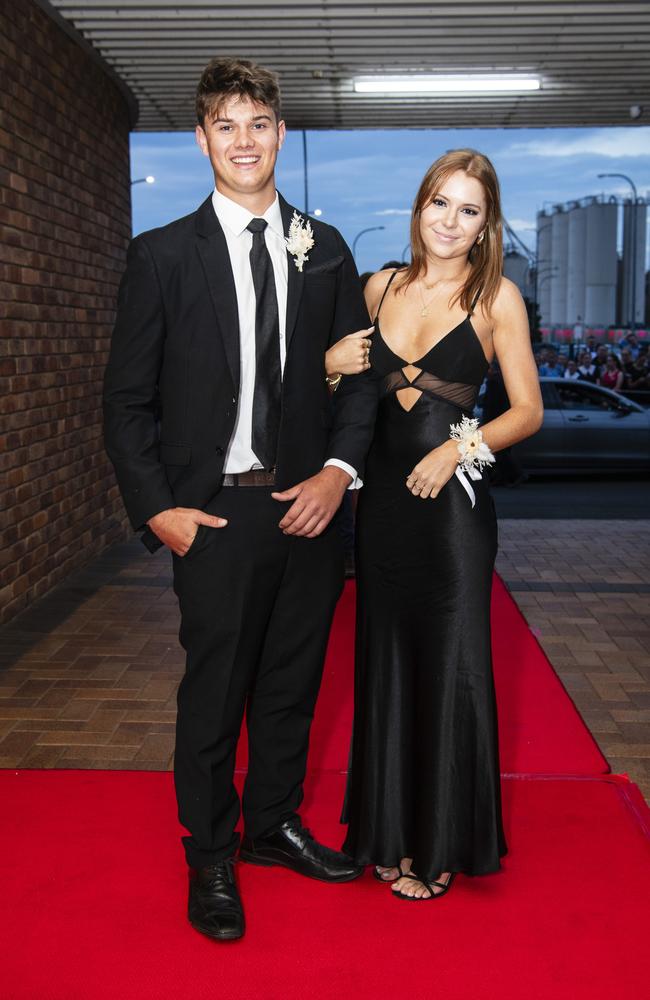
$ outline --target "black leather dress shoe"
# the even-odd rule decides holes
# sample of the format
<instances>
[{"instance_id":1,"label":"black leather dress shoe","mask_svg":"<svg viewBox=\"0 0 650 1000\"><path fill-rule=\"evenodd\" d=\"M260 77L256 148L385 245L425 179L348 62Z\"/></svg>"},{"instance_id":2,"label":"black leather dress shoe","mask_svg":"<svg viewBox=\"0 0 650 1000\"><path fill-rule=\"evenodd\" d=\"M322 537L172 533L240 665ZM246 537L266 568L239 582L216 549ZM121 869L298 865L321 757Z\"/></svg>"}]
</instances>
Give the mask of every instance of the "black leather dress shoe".
<instances>
[{"instance_id":1,"label":"black leather dress shoe","mask_svg":"<svg viewBox=\"0 0 650 1000\"><path fill-rule=\"evenodd\" d=\"M229 859L194 871L190 876L188 911L188 918L194 928L208 937L218 940L234 940L243 936L245 927L243 910L234 875L234 859Z\"/></svg>"},{"instance_id":2,"label":"black leather dress shoe","mask_svg":"<svg viewBox=\"0 0 650 1000\"><path fill-rule=\"evenodd\" d=\"M359 877L363 872L363 867L355 865L350 857L318 843L302 825L299 818L295 817L283 823L281 827L263 837L252 840L247 837L243 837L240 849L240 859L255 864L267 866L281 865L305 876L328 882L347 882Z\"/></svg>"}]
</instances>

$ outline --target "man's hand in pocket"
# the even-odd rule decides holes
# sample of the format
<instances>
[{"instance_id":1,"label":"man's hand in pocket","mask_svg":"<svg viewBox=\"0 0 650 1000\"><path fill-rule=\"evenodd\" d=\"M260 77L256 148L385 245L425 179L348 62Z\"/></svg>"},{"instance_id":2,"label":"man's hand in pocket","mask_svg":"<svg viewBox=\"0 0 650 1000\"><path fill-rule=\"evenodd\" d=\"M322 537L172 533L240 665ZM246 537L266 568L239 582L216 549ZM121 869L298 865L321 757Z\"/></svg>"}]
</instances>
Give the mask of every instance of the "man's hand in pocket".
<instances>
[{"instance_id":1,"label":"man's hand in pocket","mask_svg":"<svg viewBox=\"0 0 650 1000\"><path fill-rule=\"evenodd\" d=\"M147 522L149 527L166 546L177 555L182 557L188 552L197 534L199 525L204 525L211 528L224 528L228 523L226 519L205 513L199 509L176 507L159 512Z\"/></svg>"}]
</instances>

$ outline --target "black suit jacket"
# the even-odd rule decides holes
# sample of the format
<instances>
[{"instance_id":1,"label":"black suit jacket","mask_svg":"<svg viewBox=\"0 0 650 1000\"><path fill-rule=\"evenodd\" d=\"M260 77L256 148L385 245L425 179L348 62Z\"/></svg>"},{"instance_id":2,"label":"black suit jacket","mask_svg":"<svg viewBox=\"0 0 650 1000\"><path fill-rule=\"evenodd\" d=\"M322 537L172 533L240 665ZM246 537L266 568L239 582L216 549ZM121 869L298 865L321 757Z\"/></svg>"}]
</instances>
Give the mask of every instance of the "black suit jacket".
<instances>
[{"instance_id":1,"label":"black suit jacket","mask_svg":"<svg viewBox=\"0 0 650 1000\"><path fill-rule=\"evenodd\" d=\"M164 227L141 234L131 242L118 299L117 317L104 384L105 441L132 526L139 531L154 514L174 506L201 508L219 491L226 452L234 429L239 396L240 344L235 285L225 238L209 197L196 212ZM370 325L357 274L349 249L336 229L312 218L315 244L301 273L289 254L286 330L287 353L283 377L282 408L276 479L280 491L320 471L326 458L335 456L359 469L367 444L367 417L360 420L354 397L344 391L340 405L333 407L324 379L324 355L329 346L350 332ZM286 234L295 209L280 198L281 211ZM148 528L142 538L152 552L160 543Z\"/></svg>"}]
</instances>

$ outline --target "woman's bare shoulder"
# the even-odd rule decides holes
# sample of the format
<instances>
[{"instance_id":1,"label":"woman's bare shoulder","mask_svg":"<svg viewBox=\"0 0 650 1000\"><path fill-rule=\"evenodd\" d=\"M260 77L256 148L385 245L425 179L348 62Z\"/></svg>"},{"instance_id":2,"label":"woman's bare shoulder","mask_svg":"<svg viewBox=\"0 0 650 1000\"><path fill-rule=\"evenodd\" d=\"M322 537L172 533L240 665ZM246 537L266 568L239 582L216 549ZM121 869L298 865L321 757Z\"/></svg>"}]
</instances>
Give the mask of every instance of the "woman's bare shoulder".
<instances>
[{"instance_id":1,"label":"woman's bare shoulder","mask_svg":"<svg viewBox=\"0 0 650 1000\"><path fill-rule=\"evenodd\" d=\"M376 309L390 279L395 269L390 268L378 271L371 276L368 280L365 287L365 297L371 316Z\"/></svg>"},{"instance_id":2,"label":"woman's bare shoulder","mask_svg":"<svg viewBox=\"0 0 650 1000\"><path fill-rule=\"evenodd\" d=\"M502 276L498 288L493 307L493 312L507 312L513 309L519 309L524 306L523 297L517 285L509 278Z\"/></svg>"},{"instance_id":3,"label":"woman's bare shoulder","mask_svg":"<svg viewBox=\"0 0 650 1000\"><path fill-rule=\"evenodd\" d=\"M519 320L527 316L526 307L520 291L516 284L506 277L502 276L494 299L487 312L479 299L481 313L486 321L493 329L504 324L510 327L515 319Z\"/></svg>"},{"instance_id":4,"label":"woman's bare shoulder","mask_svg":"<svg viewBox=\"0 0 650 1000\"><path fill-rule=\"evenodd\" d=\"M388 281L395 270L394 268L388 268L374 273L368 280L365 288L371 288L373 292L378 291L382 293L386 286Z\"/></svg>"}]
</instances>

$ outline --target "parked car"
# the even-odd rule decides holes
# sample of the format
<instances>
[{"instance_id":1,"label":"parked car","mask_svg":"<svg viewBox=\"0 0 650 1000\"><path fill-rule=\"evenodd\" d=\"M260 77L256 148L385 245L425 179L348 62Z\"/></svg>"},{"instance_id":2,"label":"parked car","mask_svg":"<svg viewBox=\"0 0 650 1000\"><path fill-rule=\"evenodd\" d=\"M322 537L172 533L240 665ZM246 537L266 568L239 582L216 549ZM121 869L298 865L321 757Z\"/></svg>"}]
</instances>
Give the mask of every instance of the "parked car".
<instances>
[{"instance_id":1,"label":"parked car","mask_svg":"<svg viewBox=\"0 0 650 1000\"><path fill-rule=\"evenodd\" d=\"M650 470L650 411L617 392L579 380L567 380L562 378L542 377L540 383L544 407L544 417L541 429L534 435L516 446L514 452L527 472L550 472L557 473Z\"/></svg>"}]
</instances>

